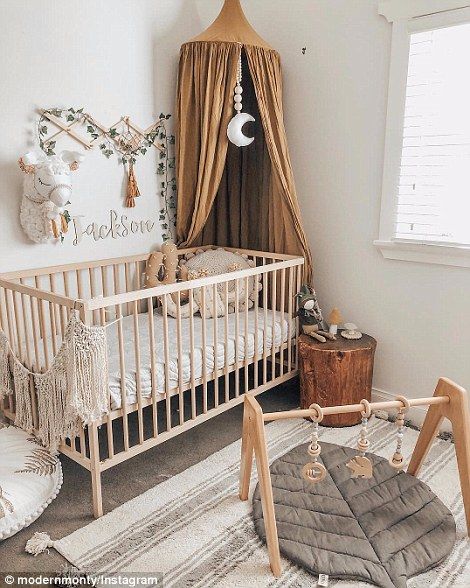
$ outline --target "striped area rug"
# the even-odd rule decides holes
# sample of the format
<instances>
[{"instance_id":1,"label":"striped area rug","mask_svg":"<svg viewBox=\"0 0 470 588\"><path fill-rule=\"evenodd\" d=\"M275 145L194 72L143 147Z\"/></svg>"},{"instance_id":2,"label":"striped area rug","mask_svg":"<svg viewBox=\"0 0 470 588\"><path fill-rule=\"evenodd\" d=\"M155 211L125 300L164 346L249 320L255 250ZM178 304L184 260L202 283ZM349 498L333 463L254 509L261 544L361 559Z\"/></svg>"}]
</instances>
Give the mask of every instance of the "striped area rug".
<instances>
[{"instance_id":1,"label":"striped area rug","mask_svg":"<svg viewBox=\"0 0 470 588\"><path fill-rule=\"evenodd\" d=\"M283 559L283 576L276 580L270 573L266 549L255 533L250 513L251 502L241 502L237 497L240 442L235 442L203 461L117 508L110 513L55 543L55 547L78 569L91 572L163 572L165 588L253 587L292 588L316 586L317 578ZM453 512L457 523L457 540L453 552L442 565L409 581L410 588L436 587L470 587L470 541L467 537L453 444L447 441L436 440L420 476ZM275 459L297 445L309 441L311 426L305 421L280 421L267 425L266 430L270 459ZM388 458L394 450L396 429L390 422L374 419L370 425L371 451ZM353 447L357 441L358 427L340 429L320 428L320 439ZM410 456L418 435L414 430L406 428L403 454ZM364 583L331 580L329 586L348 587L370 586ZM256 468L254 469L252 491L255 483Z\"/></svg>"}]
</instances>

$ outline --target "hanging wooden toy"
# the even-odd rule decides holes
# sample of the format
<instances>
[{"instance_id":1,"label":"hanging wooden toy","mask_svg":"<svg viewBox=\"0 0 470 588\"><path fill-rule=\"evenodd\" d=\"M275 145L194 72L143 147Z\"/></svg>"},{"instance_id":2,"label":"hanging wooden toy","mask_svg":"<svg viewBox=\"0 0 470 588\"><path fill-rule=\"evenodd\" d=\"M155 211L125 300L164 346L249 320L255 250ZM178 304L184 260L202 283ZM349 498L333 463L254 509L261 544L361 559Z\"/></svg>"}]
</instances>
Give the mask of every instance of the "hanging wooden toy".
<instances>
[{"instance_id":1,"label":"hanging wooden toy","mask_svg":"<svg viewBox=\"0 0 470 588\"><path fill-rule=\"evenodd\" d=\"M408 400L403 396L397 396L396 399L397 401L402 402L403 406L399 408L395 422L397 426L397 444L395 452L389 461L390 465L394 468L398 470L403 469L404 463L404 458L402 454L402 445L404 433L405 415L409 408L410 404Z\"/></svg>"},{"instance_id":2,"label":"hanging wooden toy","mask_svg":"<svg viewBox=\"0 0 470 588\"><path fill-rule=\"evenodd\" d=\"M347 467L351 470L353 478L371 478L373 475L373 466L371 460L364 455L370 446L370 442L367 437L368 433L367 425L372 413L370 403L364 399L359 402L365 409L361 412L362 420L359 439L357 444L357 448L360 453L347 463Z\"/></svg>"},{"instance_id":3,"label":"hanging wooden toy","mask_svg":"<svg viewBox=\"0 0 470 588\"><path fill-rule=\"evenodd\" d=\"M321 407L317 404L313 404L308 408L316 412L316 416L312 418L313 425L312 440L307 450L308 454L312 457L312 461L305 464L302 470L302 476L308 481L315 484L324 479L326 475L326 469L324 465L317 461L321 453L321 447L318 441L318 429L319 423L323 418L323 412Z\"/></svg>"},{"instance_id":4,"label":"hanging wooden toy","mask_svg":"<svg viewBox=\"0 0 470 588\"><path fill-rule=\"evenodd\" d=\"M254 141L254 137L248 138L243 132L243 126L248 122L254 122L255 118L247 113L243 113L242 98L243 89L241 85L242 77L242 62L241 55L240 53L237 72L237 80L234 92L234 108L237 113L234 116L229 123L227 130L228 139L235 145L239 147L248 146Z\"/></svg>"}]
</instances>

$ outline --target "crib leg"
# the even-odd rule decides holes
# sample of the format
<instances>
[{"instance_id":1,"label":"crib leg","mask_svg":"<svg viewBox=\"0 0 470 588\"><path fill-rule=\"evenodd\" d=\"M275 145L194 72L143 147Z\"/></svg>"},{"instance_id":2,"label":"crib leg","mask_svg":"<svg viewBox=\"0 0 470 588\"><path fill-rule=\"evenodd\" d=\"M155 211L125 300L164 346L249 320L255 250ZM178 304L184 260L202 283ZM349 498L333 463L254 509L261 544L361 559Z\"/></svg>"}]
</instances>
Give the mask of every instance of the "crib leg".
<instances>
[{"instance_id":1,"label":"crib leg","mask_svg":"<svg viewBox=\"0 0 470 588\"><path fill-rule=\"evenodd\" d=\"M91 468L92 488L93 510L93 514L95 518L100 518L103 514L101 475L99 450L98 429L97 424L91 424L88 429L90 452Z\"/></svg>"},{"instance_id":2,"label":"crib leg","mask_svg":"<svg viewBox=\"0 0 470 588\"><path fill-rule=\"evenodd\" d=\"M250 409L248 398L246 394L244 401L243 428L242 437L241 456L240 475L239 496L242 501L248 500L250 480L251 476L254 450L253 441L253 435L252 428L248 414Z\"/></svg>"}]
</instances>

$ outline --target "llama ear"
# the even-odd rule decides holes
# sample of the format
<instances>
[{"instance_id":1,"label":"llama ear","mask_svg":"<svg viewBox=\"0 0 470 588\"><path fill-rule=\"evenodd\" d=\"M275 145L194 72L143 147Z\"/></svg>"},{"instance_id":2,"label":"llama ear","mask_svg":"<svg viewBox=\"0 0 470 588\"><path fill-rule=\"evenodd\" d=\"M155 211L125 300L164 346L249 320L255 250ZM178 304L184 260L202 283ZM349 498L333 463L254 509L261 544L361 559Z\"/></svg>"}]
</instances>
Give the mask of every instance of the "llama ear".
<instances>
[{"instance_id":1,"label":"llama ear","mask_svg":"<svg viewBox=\"0 0 470 588\"><path fill-rule=\"evenodd\" d=\"M76 171L78 168L80 163L83 161L84 157L81 153L74 151L62 151L60 156L63 161L69 165L71 171Z\"/></svg>"},{"instance_id":2,"label":"llama ear","mask_svg":"<svg viewBox=\"0 0 470 588\"><path fill-rule=\"evenodd\" d=\"M33 152L29 152L19 159L18 163L20 168L24 173L31 174L35 173L36 166L39 162L38 156Z\"/></svg>"}]
</instances>

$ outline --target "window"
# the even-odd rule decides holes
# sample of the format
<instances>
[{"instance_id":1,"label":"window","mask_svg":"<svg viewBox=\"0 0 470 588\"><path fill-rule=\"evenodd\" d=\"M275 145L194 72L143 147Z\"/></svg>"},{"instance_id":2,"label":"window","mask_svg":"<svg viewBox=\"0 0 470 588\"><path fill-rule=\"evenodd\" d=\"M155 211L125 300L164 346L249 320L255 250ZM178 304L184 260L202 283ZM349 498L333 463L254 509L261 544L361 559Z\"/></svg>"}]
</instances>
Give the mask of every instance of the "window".
<instances>
[{"instance_id":1,"label":"window","mask_svg":"<svg viewBox=\"0 0 470 588\"><path fill-rule=\"evenodd\" d=\"M470 70L467 65L470 54L470 11L467 7L454 10L444 10L433 15L401 18L394 22L391 65L380 235L377 244L386 258L458 265L470 267Z\"/></svg>"}]
</instances>

